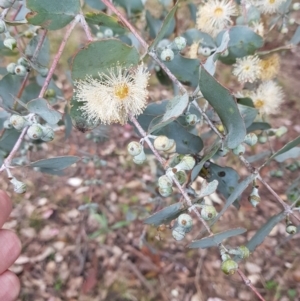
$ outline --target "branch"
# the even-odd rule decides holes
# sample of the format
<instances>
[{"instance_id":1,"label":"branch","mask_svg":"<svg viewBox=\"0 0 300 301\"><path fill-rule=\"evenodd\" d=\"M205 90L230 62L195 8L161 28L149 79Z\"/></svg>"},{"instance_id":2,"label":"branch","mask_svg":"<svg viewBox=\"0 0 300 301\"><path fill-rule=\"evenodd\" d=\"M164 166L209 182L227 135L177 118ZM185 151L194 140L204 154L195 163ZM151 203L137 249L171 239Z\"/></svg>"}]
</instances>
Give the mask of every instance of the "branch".
<instances>
[{"instance_id":1,"label":"branch","mask_svg":"<svg viewBox=\"0 0 300 301\"><path fill-rule=\"evenodd\" d=\"M89 27L85 19L84 15L80 14L82 15L78 15L80 16L80 23L82 26L85 32L86 36L88 40L89 41L93 41L93 38Z\"/></svg>"}]
</instances>

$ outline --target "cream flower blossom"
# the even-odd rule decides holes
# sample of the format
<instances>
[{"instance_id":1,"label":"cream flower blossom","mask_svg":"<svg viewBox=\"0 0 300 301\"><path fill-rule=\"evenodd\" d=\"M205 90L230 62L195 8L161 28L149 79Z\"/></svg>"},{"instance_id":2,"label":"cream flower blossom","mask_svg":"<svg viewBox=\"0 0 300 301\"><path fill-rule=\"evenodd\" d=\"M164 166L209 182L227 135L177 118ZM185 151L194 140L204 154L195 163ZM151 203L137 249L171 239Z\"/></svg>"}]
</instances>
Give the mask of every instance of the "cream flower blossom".
<instances>
[{"instance_id":1,"label":"cream flower blossom","mask_svg":"<svg viewBox=\"0 0 300 301\"><path fill-rule=\"evenodd\" d=\"M236 63L232 66L234 67L233 72L234 75L238 77L238 81L243 83L248 82L252 83L260 77L261 71L260 60L257 56L253 55L255 56L249 56L241 58L236 58Z\"/></svg>"},{"instance_id":2,"label":"cream flower blossom","mask_svg":"<svg viewBox=\"0 0 300 301\"><path fill-rule=\"evenodd\" d=\"M251 25L251 29L252 28L254 32L262 37L264 37L264 26L262 22L255 21L255 23L254 21Z\"/></svg>"},{"instance_id":3,"label":"cream flower blossom","mask_svg":"<svg viewBox=\"0 0 300 301\"><path fill-rule=\"evenodd\" d=\"M261 83L256 92L252 92L250 96L253 102L254 106L258 109L261 114L273 114L277 112L279 107L283 101L284 95L282 89L276 82L272 81L266 81Z\"/></svg>"},{"instance_id":4,"label":"cream flower blossom","mask_svg":"<svg viewBox=\"0 0 300 301\"><path fill-rule=\"evenodd\" d=\"M208 0L203 6L199 6L197 17L197 28L202 31L212 35L214 37L227 26L232 23L230 16L237 15L238 12L234 0Z\"/></svg>"},{"instance_id":5,"label":"cream flower blossom","mask_svg":"<svg viewBox=\"0 0 300 301\"><path fill-rule=\"evenodd\" d=\"M78 101L85 103L80 109L89 121L99 121L104 124L117 123L125 124L128 121L129 115L137 115L141 114L146 106L148 94L147 86L148 84L149 74L146 70L143 64L141 64L135 69L128 70L118 66L110 68L106 74L99 74L99 79L88 76L83 80L76 81L74 92Z\"/></svg>"},{"instance_id":6,"label":"cream flower blossom","mask_svg":"<svg viewBox=\"0 0 300 301\"><path fill-rule=\"evenodd\" d=\"M267 14L271 14L277 12L282 3L283 3L287 0L253 0L252 3L255 6L263 13Z\"/></svg>"}]
</instances>

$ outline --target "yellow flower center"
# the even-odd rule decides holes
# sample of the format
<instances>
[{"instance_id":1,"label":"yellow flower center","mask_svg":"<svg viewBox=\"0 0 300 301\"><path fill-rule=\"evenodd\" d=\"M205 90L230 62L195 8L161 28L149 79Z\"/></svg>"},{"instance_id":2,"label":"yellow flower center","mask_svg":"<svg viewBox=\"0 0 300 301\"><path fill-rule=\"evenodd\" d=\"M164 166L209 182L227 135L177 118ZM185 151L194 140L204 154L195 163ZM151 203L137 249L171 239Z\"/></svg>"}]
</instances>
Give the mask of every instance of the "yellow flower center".
<instances>
[{"instance_id":1,"label":"yellow flower center","mask_svg":"<svg viewBox=\"0 0 300 301\"><path fill-rule=\"evenodd\" d=\"M128 96L129 92L129 88L127 84L126 83L123 83L116 85L114 89L114 92L115 96L121 100L122 100Z\"/></svg>"},{"instance_id":2,"label":"yellow flower center","mask_svg":"<svg viewBox=\"0 0 300 301\"><path fill-rule=\"evenodd\" d=\"M222 16L224 11L223 10L221 7L217 7L214 11L215 16L217 17L221 17Z\"/></svg>"},{"instance_id":3,"label":"yellow flower center","mask_svg":"<svg viewBox=\"0 0 300 301\"><path fill-rule=\"evenodd\" d=\"M270 4L274 4L276 0L269 0L269 2Z\"/></svg>"},{"instance_id":4,"label":"yellow flower center","mask_svg":"<svg viewBox=\"0 0 300 301\"><path fill-rule=\"evenodd\" d=\"M264 101L260 99L259 99L255 101L255 107L258 109L262 108L264 105Z\"/></svg>"}]
</instances>

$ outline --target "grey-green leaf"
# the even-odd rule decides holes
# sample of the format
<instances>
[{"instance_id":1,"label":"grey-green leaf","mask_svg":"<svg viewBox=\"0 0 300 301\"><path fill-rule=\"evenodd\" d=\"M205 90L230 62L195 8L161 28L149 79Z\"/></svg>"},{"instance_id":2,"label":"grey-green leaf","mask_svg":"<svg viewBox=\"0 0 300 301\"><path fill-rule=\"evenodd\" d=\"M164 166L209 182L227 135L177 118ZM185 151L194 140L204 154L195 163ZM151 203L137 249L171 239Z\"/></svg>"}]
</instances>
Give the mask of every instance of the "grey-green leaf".
<instances>
[{"instance_id":1,"label":"grey-green leaf","mask_svg":"<svg viewBox=\"0 0 300 301\"><path fill-rule=\"evenodd\" d=\"M237 104L234 98L230 92L224 87L213 77L203 68L200 68L200 78L199 82L201 91L204 97L210 104L214 109L220 118L227 131L227 135L226 137L225 144L227 147L232 149L236 147L241 143L242 143L246 134L246 130L244 122L242 117L238 109Z\"/></svg>"},{"instance_id":2,"label":"grey-green leaf","mask_svg":"<svg viewBox=\"0 0 300 301\"><path fill-rule=\"evenodd\" d=\"M31 12L27 14L26 18L30 24L34 25L38 25L49 30L55 30L60 29L64 27L68 24L74 19L76 15L80 13L80 0L70 0L66 1L58 0L26 0L27 8L31 10Z\"/></svg>"},{"instance_id":3,"label":"grey-green leaf","mask_svg":"<svg viewBox=\"0 0 300 301\"><path fill-rule=\"evenodd\" d=\"M38 114L41 117L48 123L51 124L57 124L60 119L62 118L62 114L59 112L51 108L46 100L42 98L36 98L38 99L34 99L27 103L27 109L32 113Z\"/></svg>"},{"instance_id":4,"label":"grey-green leaf","mask_svg":"<svg viewBox=\"0 0 300 301\"><path fill-rule=\"evenodd\" d=\"M8 110L12 109L15 101L15 98L21 85L22 80L20 77L10 74L6 74L0 81L0 106L7 110Z\"/></svg>"},{"instance_id":5,"label":"grey-green leaf","mask_svg":"<svg viewBox=\"0 0 300 301\"><path fill-rule=\"evenodd\" d=\"M181 213L185 210L187 209L182 202L179 202L168 206L157 212L152 215L144 220L144 223L153 225L158 226L162 224L166 224L173 220L174 219Z\"/></svg>"},{"instance_id":6,"label":"grey-green leaf","mask_svg":"<svg viewBox=\"0 0 300 301\"><path fill-rule=\"evenodd\" d=\"M257 246L261 244L264 240L266 236L270 235L269 234L276 224L278 224L285 216L285 212L282 212L270 218L255 234L249 241L246 245L246 247L251 251L249 252L253 252Z\"/></svg>"},{"instance_id":7,"label":"grey-green leaf","mask_svg":"<svg viewBox=\"0 0 300 301\"><path fill-rule=\"evenodd\" d=\"M236 228L234 229L229 230L219 233L212 235L214 236L204 238L199 240L193 241L189 246L189 248L199 248L204 249L210 247L216 246L222 242L224 240L230 237L239 235L245 233L247 230L244 228Z\"/></svg>"},{"instance_id":8,"label":"grey-green leaf","mask_svg":"<svg viewBox=\"0 0 300 301\"><path fill-rule=\"evenodd\" d=\"M58 157L52 158L39 160L31 163L30 164L31 167L35 167L47 169L56 170L62 170L66 168L79 161L80 159L80 157L74 156L60 156L62 157Z\"/></svg>"},{"instance_id":9,"label":"grey-green leaf","mask_svg":"<svg viewBox=\"0 0 300 301\"><path fill-rule=\"evenodd\" d=\"M118 64L124 68L132 66L137 65L139 61L139 54L135 48L127 45L116 39L108 39L106 40L96 41L88 44L81 50L76 54L73 60L72 65L72 80L80 80L85 79L87 75L94 77L98 77L100 75L97 73L107 73L108 69L117 65Z\"/></svg>"}]
</instances>

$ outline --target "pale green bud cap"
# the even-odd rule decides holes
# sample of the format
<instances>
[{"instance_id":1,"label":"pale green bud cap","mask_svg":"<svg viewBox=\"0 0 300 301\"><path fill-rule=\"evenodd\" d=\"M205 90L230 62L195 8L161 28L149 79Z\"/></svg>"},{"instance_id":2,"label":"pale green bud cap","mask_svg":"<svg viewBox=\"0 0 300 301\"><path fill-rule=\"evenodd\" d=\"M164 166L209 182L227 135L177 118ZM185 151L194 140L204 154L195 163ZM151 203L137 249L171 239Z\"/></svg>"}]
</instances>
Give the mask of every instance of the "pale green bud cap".
<instances>
[{"instance_id":1,"label":"pale green bud cap","mask_svg":"<svg viewBox=\"0 0 300 301\"><path fill-rule=\"evenodd\" d=\"M6 68L9 73L14 74L15 74L15 69L17 65L18 64L13 63L9 63L11 64L8 64Z\"/></svg>"},{"instance_id":2,"label":"pale green bud cap","mask_svg":"<svg viewBox=\"0 0 300 301\"><path fill-rule=\"evenodd\" d=\"M201 217L205 220L210 220L214 218L215 216L216 218L217 212L214 206L210 205L206 205L202 208L201 213Z\"/></svg>"},{"instance_id":3,"label":"pale green bud cap","mask_svg":"<svg viewBox=\"0 0 300 301\"><path fill-rule=\"evenodd\" d=\"M193 220L191 216L188 214L184 213L179 215L177 221L179 226L185 229L189 229L191 228L193 224Z\"/></svg>"},{"instance_id":4,"label":"pale green bud cap","mask_svg":"<svg viewBox=\"0 0 300 301\"><path fill-rule=\"evenodd\" d=\"M195 158L189 155L185 156L184 156L181 162L174 167L177 171L177 172L181 170L185 170L187 171L191 170L195 166L196 162Z\"/></svg>"},{"instance_id":5,"label":"pale green bud cap","mask_svg":"<svg viewBox=\"0 0 300 301\"><path fill-rule=\"evenodd\" d=\"M173 191L172 187L163 188L159 187L159 189L158 189L161 196L166 197L170 196L173 192Z\"/></svg>"},{"instance_id":6,"label":"pale green bud cap","mask_svg":"<svg viewBox=\"0 0 300 301\"><path fill-rule=\"evenodd\" d=\"M164 49L161 53L160 57L162 61L172 61L174 58L174 53L172 49L168 48L166 49Z\"/></svg>"},{"instance_id":7,"label":"pale green bud cap","mask_svg":"<svg viewBox=\"0 0 300 301\"><path fill-rule=\"evenodd\" d=\"M146 156L143 150L138 154L139 155L133 157L133 162L139 165L143 164L146 160Z\"/></svg>"},{"instance_id":8,"label":"pale green bud cap","mask_svg":"<svg viewBox=\"0 0 300 301\"><path fill-rule=\"evenodd\" d=\"M233 153L236 155L243 155L245 153L245 149L244 145L241 144L239 145L234 149L233 148Z\"/></svg>"},{"instance_id":9,"label":"pale green bud cap","mask_svg":"<svg viewBox=\"0 0 300 301\"><path fill-rule=\"evenodd\" d=\"M164 175L160 177L159 176L158 182L158 186L163 189L167 188L172 187L172 183L173 184L171 179L168 176Z\"/></svg>"},{"instance_id":10,"label":"pale green bud cap","mask_svg":"<svg viewBox=\"0 0 300 301\"><path fill-rule=\"evenodd\" d=\"M16 48L17 44L16 40L12 37L7 37L9 38L5 38L5 40L3 42L4 46L10 49L10 50L14 50Z\"/></svg>"},{"instance_id":11,"label":"pale green bud cap","mask_svg":"<svg viewBox=\"0 0 300 301\"><path fill-rule=\"evenodd\" d=\"M178 49L179 50L181 51L182 50L186 47L186 39L184 37L178 36L180 37L176 37L174 40L174 43Z\"/></svg>"},{"instance_id":12,"label":"pale green bud cap","mask_svg":"<svg viewBox=\"0 0 300 301\"><path fill-rule=\"evenodd\" d=\"M291 234L295 234L297 231L297 227L295 225L291 224L290 224L288 226L287 224L286 231L287 233L293 235Z\"/></svg>"},{"instance_id":13,"label":"pale green bud cap","mask_svg":"<svg viewBox=\"0 0 300 301\"><path fill-rule=\"evenodd\" d=\"M234 261L232 259L228 259L224 261L223 260L221 267L222 271L227 275L233 275L238 269L238 264Z\"/></svg>"},{"instance_id":14,"label":"pale green bud cap","mask_svg":"<svg viewBox=\"0 0 300 301\"><path fill-rule=\"evenodd\" d=\"M177 241L183 240L185 236L185 232L183 228L181 227L176 227L172 230L172 234L173 238Z\"/></svg>"},{"instance_id":15,"label":"pale green bud cap","mask_svg":"<svg viewBox=\"0 0 300 301\"><path fill-rule=\"evenodd\" d=\"M34 123L36 124L32 124L28 129L27 134L29 137L30 138L34 140L40 139L43 135L43 130L41 125Z\"/></svg>"},{"instance_id":16,"label":"pale green bud cap","mask_svg":"<svg viewBox=\"0 0 300 301\"><path fill-rule=\"evenodd\" d=\"M133 156L136 156L140 154L143 150L143 146L139 143L135 141L133 141L129 143L127 147L128 153Z\"/></svg>"},{"instance_id":17,"label":"pale green bud cap","mask_svg":"<svg viewBox=\"0 0 300 301\"><path fill-rule=\"evenodd\" d=\"M24 117L19 115L13 114L10 118L9 120L12 126L17 130L21 130L27 125L27 121Z\"/></svg>"},{"instance_id":18,"label":"pale green bud cap","mask_svg":"<svg viewBox=\"0 0 300 301\"><path fill-rule=\"evenodd\" d=\"M244 143L245 143L250 146L254 146L258 141L258 139L257 135L253 133L250 133L246 135L244 139Z\"/></svg>"}]
</instances>

